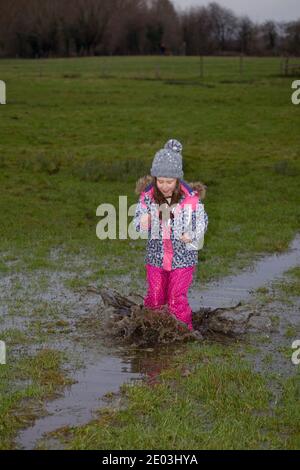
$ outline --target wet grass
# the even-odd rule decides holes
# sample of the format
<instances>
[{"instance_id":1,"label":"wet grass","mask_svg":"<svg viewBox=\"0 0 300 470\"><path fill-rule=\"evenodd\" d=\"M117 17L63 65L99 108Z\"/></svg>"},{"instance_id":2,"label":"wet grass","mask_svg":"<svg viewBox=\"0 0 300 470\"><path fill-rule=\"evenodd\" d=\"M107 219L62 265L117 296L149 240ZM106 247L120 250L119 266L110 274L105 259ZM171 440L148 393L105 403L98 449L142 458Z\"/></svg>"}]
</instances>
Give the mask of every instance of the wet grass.
<instances>
[{"instance_id":1,"label":"wet grass","mask_svg":"<svg viewBox=\"0 0 300 470\"><path fill-rule=\"evenodd\" d=\"M159 59L162 76L195 80L193 71L198 72L197 58L113 58L106 61L113 77L100 80L103 59L33 61L1 60L1 78L7 82L8 104L1 108L0 130L3 137L0 144L1 162L0 184L3 192L0 204L6 215L5 225L0 228L0 250L18 258L17 265L10 266L4 255L0 267L3 273L18 269L54 269L58 264L49 260L49 250L58 245L74 255L84 247L87 255L100 261L93 274L99 278L133 271L133 277L143 277L144 242L127 240L99 241L95 235L97 206L104 202L117 204L119 195L128 195L128 205L135 203L134 186L136 178L148 172L155 152L169 137L177 136L184 144L185 176L187 180L201 179L208 187L206 207L210 217L210 225L204 250L199 253L201 267L198 271L198 282L205 282L245 266L256 253L283 251L300 225L299 200L300 149L298 140L299 114L290 99L290 79L278 77L279 64L276 59L246 59L244 82L233 65L236 59L207 59L209 67L206 79L212 84L212 88L175 85L169 86L159 80L131 80L142 67L150 77L155 63ZM117 262L110 262L116 256Z\"/></svg>"},{"instance_id":2,"label":"wet grass","mask_svg":"<svg viewBox=\"0 0 300 470\"><path fill-rule=\"evenodd\" d=\"M291 363L292 350L291 343L295 338L299 338L300 322L289 326L290 319L287 312L282 318L270 301L272 307L270 316L273 328L277 328L281 321L286 327L285 335L266 333L251 335L235 343L215 344L209 341L187 345L175 354L168 369L159 373L154 377L135 386L125 385L121 388L118 407L114 401L105 408L99 410L97 418L86 425L74 428L67 427L50 434L62 442L64 448L75 449L194 449L299 449L300 442L299 411L300 383L300 368ZM274 293L279 295L279 288L290 282L291 277L287 275L272 285Z\"/></svg>"},{"instance_id":3,"label":"wet grass","mask_svg":"<svg viewBox=\"0 0 300 470\"><path fill-rule=\"evenodd\" d=\"M300 266L296 266L290 269L285 272L283 277L275 280L271 282L268 286L264 286L259 288L255 290L256 299L260 302L265 305L272 302L277 301L287 305L297 305L300 295Z\"/></svg>"},{"instance_id":4,"label":"wet grass","mask_svg":"<svg viewBox=\"0 0 300 470\"><path fill-rule=\"evenodd\" d=\"M281 283L282 282L275 283L275 285L281 296L283 300L287 301L291 301L292 299L296 297L300 297L300 267L298 266L288 271L287 270L288 279Z\"/></svg>"},{"instance_id":5,"label":"wet grass","mask_svg":"<svg viewBox=\"0 0 300 470\"><path fill-rule=\"evenodd\" d=\"M70 371L76 362L76 353L69 354L65 347L58 348L57 343L63 345L63 340L59 337L66 338L70 334L69 322L62 319L65 314L64 307L54 303L40 300L38 296L34 297L34 293L39 293L49 285L43 277L39 279L32 278L34 282L26 286L15 284L6 301L8 305L7 315L2 317L0 338L6 345L6 364L0 365L0 449L11 449L16 448L15 440L18 431L32 424L37 418L45 413L43 403L56 397L63 392L66 386L74 382L70 378ZM18 292L18 301L14 296Z\"/></svg>"},{"instance_id":6,"label":"wet grass","mask_svg":"<svg viewBox=\"0 0 300 470\"><path fill-rule=\"evenodd\" d=\"M15 448L14 440L18 429L28 426L33 423L35 419L43 413L43 402L53 398L67 385L72 383L67 377L61 366L66 359L63 353L55 350L44 348L32 354L28 354L25 349L19 358L8 355L9 364L0 366L0 414L1 418L0 423L0 449L11 449ZM10 338L13 332L7 332L6 339ZM24 343L23 339L19 335L18 343ZM16 331L12 336L16 340Z\"/></svg>"},{"instance_id":7,"label":"wet grass","mask_svg":"<svg viewBox=\"0 0 300 470\"><path fill-rule=\"evenodd\" d=\"M297 107L291 104L291 79L278 76L279 65L277 59L246 59L244 77L239 77L236 59L207 58L204 84L198 78L198 58L115 58L65 59L41 61L0 60L0 78L7 83L7 106L1 106L0 123L0 209L6 220L0 226L0 277L21 275L3 289L14 293L15 299L3 300L10 319L23 318L31 322L27 329L5 328L6 318L1 320L0 340L6 340L9 346L24 351L27 346L39 346L51 337L68 335L69 328L59 309L37 299L40 293L48 288L49 280L44 274L62 270L71 258L81 257L86 263L70 268L71 278L66 276L64 285L75 290L91 282L137 286L144 277L144 240L98 240L95 233L97 221L96 208L103 202L118 205L118 195L128 195L128 206L137 201L134 194L135 180L148 172L155 152L172 136L181 140L184 146L185 180L202 180L208 187L206 207L210 220L204 248L199 254L200 263L196 283L203 283L243 268L258 254L284 251L300 225L299 195L300 151L298 132L300 118ZM126 391L132 407L132 417L108 413L101 418L105 425L102 431L94 424L75 433L73 446L91 447L98 442L111 443L114 435L121 437L120 446L126 446L126 418L133 444L139 446L142 439L154 445L189 445L196 445L192 429L203 446L233 446L234 437L239 437L241 446L251 446L260 441L259 428L265 421L255 421L249 410L255 409L256 397L259 409L266 410L268 393L262 378L255 375L226 349L221 351L227 358L220 372L212 357L220 358L220 349L207 346L205 350L217 379L200 367L183 380L192 395L190 402L185 396L178 370L173 376L174 392L167 380L149 392L144 386ZM42 358L39 352L1 367L0 440L2 448L12 448L16 431L33 419L33 414L26 418L24 402L39 403L66 383L63 373L55 376L62 359L58 352L49 350ZM238 396L246 411L244 422L239 404L230 401L230 391L237 399L237 391L229 379L226 387L225 378L236 376L239 384L249 386L249 394ZM195 385L198 376L207 380L202 399L208 418L197 414ZM32 310L25 310L19 298L34 281L37 297L30 291ZM298 294L299 271L295 271L297 278L283 287L286 299ZM228 402L228 420L215 387L219 379ZM287 404L286 423L293 413L291 396L286 392L282 408ZM284 444L268 437L265 445L295 445L296 437ZM160 419L157 402L166 403ZM175 415L178 411L183 423L182 431ZM260 398L256 395L254 384L263 392ZM147 438L141 433L141 423L149 434ZM291 380L290 393L296 393L296 386ZM209 393L215 393L215 406L209 398ZM207 430L207 424L216 428L214 434ZM146 406L147 414L140 413L142 405ZM191 348L195 357L202 351ZM159 431L158 423L166 433L163 441L163 432ZM230 420L237 426L231 431ZM246 422L251 432L247 438ZM114 422L123 424L120 431ZM148 406L143 394L150 400Z\"/></svg>"},{"instance_id":8,"label":"wet grass","mask_svg":"<svg viewBox=\"0 0 300 470\"><path fill-rule=\"evenodd\" d=\"M291 449L299 446L299 421L295 420L292 412L299 413L297 401L292 399L299 395L299 378L291 379L285 384L282 397L276 405L272 404L273 397L267 385L267 377L253 371L250 363L239 357L238 348L218 345L193 345L180 357L176 357L172 369L162 372L156 384L150 386L144 383L133 387L123 386L122 393L127 405L125 409L120 410L108 407L100 411L98 418L86 426L64 429L61 437L67 448L76 449L218 449Z\"/></svg>"}]
</instances>

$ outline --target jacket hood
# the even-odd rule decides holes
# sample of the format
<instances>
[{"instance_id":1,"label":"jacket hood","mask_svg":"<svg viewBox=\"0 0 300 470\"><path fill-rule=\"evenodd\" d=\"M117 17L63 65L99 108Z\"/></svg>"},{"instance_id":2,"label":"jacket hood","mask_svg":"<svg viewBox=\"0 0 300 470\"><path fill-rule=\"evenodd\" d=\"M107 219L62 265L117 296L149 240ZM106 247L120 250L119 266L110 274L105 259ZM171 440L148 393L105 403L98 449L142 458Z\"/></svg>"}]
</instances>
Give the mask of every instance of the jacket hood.
<instances>
[{"instance_id":1,"label":"jacket hood","mask_svg":"<svg viewBox=\"0 0 300 470\"><path fill-rule=\"evenodd\" d=\"M200 197L198 198L202 200L205 198L206 194L206 190L207 186L203 184L204 183L198 181L196 182L190 182L188 183L182 180L180 180L181 184L187 189L191 192L195 192ZM151 189L153 180L153 177L149 175L142 177L137 181L135 191L136 194L139 195L144 192Z\"/></svg>"}]
</instances>

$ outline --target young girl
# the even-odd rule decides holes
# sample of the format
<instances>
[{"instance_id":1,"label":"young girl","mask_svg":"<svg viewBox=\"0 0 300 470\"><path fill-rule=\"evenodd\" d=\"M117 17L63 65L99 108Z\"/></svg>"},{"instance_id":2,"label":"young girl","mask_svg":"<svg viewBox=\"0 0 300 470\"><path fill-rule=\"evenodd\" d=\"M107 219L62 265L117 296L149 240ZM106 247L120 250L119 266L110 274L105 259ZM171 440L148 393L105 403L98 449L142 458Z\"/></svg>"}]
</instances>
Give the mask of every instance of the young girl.
<instances>
[{"instance_id":1,"label":"young girl","mask_svg":"<svg viewBox=\"0 0 300 470\"><path fill-rule=\"evenodd\" d=\"M152 164L151 175L138 180L136 191L140 196L135 212L134 223L137 231L147 233L146 265L148 289L143 305L154 310L167 304L170 312L180 321L185 323L189 329L193 331L192 318L192 311L188 303L187 294L192 281L198 259L198 250L201 245L208 223L208 218L201 201L205 196L205 186L200 183L189 185L182 180L183 175L182 164L182 145L178 140L171 139L156 153Z\"/></svg>"}]
</instances>

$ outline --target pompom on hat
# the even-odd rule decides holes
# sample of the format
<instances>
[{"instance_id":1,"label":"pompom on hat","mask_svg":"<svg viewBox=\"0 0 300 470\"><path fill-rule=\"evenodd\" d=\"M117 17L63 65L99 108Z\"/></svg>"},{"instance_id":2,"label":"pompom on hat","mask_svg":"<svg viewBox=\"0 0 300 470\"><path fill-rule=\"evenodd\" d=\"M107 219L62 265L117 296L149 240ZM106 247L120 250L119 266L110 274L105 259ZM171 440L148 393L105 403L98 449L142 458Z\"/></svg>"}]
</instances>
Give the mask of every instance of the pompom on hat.
<instances>
[{"instance_id":1,"label":"pompom on hat","mask_svg":"<svg viewBox=\"0 0 300 470\"><path fill-rule=\"evenodd\" d=\"M182 162L182 155L181 155L183 147L179 141L174 139L169 139L166 143L163 148L158 151L155 155L152 165L151 172L151 176L158 177L181 178L183 177Z\"/></svg>"}]
</instances>

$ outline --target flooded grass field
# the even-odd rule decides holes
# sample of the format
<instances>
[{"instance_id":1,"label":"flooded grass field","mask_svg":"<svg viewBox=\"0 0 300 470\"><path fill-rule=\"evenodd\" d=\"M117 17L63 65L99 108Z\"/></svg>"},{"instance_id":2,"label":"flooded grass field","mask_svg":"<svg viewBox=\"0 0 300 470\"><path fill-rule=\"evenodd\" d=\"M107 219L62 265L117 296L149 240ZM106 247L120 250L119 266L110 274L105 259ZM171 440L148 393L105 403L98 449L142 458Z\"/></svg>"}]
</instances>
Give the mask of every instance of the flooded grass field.
<instances>
[{"instance_id":1,"label":"flooded grass field","mask_svg":"<svg viewBox=\"0 0 300 470\"><path fill-rule=\"evenodd\" d=\"M0 365L0 449L64 448L87 449L212 449L251 448L296 449L300 447L299 366L292 362L293 342L300 339L300 242L299 178L300 174L299 109L291 103L290 78L280 76L278 59L245 59L244 76L239 76L234 58L207 58L207 74L202 80L197 77L197 58L178 57L126 58L94 58L47 60L0 60L0 78L7 83L7 105L0 107L0 181L2 222L0 226L0 340L6 344L6 364ZM105 202L118 206L119 195L128 195L128 207L136 201L134 190L136 179L148 173L154 153L171 136L183 142L185 181L199 180L207 185L206 210L210 218L204 248L199 253L199 265L190 293L190 301L194 312L203 307L229 307L241 301L243 309L251 314L246 333L230 339L219 337L162 346L137 347L114 340L105 333L102 297L86 288L109 286L127 296L131 291L145 294L144 240L100 240L96 238L97 206ZM157 60L160 64L160 76L155 75Z\"/></svg>"}]
</instances>

